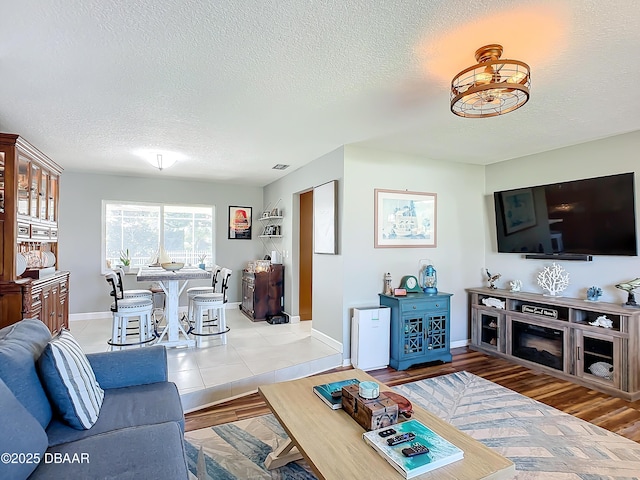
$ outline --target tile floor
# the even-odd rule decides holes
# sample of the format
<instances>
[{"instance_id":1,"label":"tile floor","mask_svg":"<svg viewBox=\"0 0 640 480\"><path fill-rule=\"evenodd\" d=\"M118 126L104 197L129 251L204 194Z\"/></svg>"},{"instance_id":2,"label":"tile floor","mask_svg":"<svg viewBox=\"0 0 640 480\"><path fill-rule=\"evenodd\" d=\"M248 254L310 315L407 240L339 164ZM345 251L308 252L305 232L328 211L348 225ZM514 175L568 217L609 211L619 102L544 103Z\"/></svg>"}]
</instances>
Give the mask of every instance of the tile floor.
<instances>
[{"instance_id":1,"label":"tile floor","mask_svg":"<svg viewBox=\"0 0 640 480\"><path fill-rule=\"evenodd\" d=\"M272 325L265 322L252 322L236 308L229 308L226 312L227 324L230 329L226 345L222 345L220 339L215 337L205 337L202 348L168 348L169 379L178 386L185 411L190 411L255 391L259 385L293 379L324 371L342 364L342 356L339 352L311 336L311 321ZM107 317L103 319L79 320L70 321L70 329L86 353L108 351L107 339L111 337L111 319Z\"/></svg>"}]
</instances>

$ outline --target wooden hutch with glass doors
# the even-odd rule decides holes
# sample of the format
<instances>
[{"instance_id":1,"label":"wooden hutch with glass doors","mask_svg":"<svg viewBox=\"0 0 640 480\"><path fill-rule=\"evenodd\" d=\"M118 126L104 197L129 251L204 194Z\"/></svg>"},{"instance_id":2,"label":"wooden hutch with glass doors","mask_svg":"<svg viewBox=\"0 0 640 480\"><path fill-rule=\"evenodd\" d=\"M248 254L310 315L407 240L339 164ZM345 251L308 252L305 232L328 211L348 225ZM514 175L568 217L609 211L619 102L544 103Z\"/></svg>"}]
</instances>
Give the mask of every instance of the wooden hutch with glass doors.
<instances>
[{"instance_id":1,"label":"wooden hutch with glass doors","mask_svg":"<svg viewBox=\"0 0 640 480\"><path fill-rule=\"evenodd\" d=\"M52 333L68 325L69 272L59 270L57 258L58 248L58 215L59 185L62 168L17 134L0 134L0 328L14 323L24 318L39 318L48 326Z\"/></svg>"}]
</instances>

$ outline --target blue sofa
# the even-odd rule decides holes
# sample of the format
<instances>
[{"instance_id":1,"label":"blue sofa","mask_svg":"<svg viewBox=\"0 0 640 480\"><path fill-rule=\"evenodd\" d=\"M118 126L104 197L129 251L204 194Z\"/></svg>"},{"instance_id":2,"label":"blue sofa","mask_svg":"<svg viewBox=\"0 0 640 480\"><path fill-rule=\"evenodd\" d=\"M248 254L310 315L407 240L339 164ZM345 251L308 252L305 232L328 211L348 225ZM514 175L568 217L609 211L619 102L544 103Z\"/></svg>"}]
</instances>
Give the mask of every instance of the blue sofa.
<instances>
[{"instance_id":1,"label":"blue sofa","mask_svg":"<svg viewBox=\"0 0 640 480\"><path fill-rule=\"evenodd\" d=\"M52 336L47 328L40 320L26 319L0 330L0 479L91 479L95 478L160 479L187 479L188 473L183 441L184 416L176 385L168 381L166 350L161 346L87 355L100 387L104 390L104 398L96 424L86 430L74 429L64 423L49 400L40 380L37 362Z\"/></svg>"}]
</instances>

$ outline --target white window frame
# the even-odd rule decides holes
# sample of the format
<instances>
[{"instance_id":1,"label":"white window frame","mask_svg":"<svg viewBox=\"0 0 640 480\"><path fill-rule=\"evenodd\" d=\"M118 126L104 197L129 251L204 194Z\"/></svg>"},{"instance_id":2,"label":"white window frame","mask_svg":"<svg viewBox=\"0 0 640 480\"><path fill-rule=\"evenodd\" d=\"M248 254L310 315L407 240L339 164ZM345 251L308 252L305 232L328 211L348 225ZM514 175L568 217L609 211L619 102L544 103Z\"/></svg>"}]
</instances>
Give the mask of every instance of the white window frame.
<instances>
[{"instance_id":1,"label":"white window frame","mask_svg":"<svg viewBox=\"0 0 640 480\"><path fill-rule=\"evenodd\" d=\"M108 204L135 205L153 207L160 207L161 228L159 237L160 245L164 245L164 228L161 227L164 223L164 211L165 207L210 208L212 215L212 227L211 250L206 260L207 265L211 265L215 264L215 257L216 247L215 243L216 237L216 208L214 205L196 204L188 204L172 202L163 203L145 202L140 202L124 200L102 200L101 231L101 273L104 274L108 272L106 261L106 212Z\"/></svg>"}]
</instances>

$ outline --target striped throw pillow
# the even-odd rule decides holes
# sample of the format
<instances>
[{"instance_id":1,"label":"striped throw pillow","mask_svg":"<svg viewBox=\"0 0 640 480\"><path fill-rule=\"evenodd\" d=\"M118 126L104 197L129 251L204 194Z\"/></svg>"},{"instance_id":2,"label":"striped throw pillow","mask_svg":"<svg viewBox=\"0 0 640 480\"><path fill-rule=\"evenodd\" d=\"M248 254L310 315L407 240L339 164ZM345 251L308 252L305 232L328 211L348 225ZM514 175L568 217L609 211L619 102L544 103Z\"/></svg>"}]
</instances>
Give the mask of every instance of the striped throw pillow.
<instances>
[{"instance_id":1,"label":"striped throw pillow","mask_svg":"<svg viewBox=\"0 0 640 480\"><path fill-rule=\"evenodd\" d=\"M54 408L68 425L79 430L85 430L91 428L97 420L104 397L104 391L100 388L90 364L86 356L77 342L68 330L62 329L48 344L38 361L38 365L42 381Z\"/></svg>"}]
</instances>

